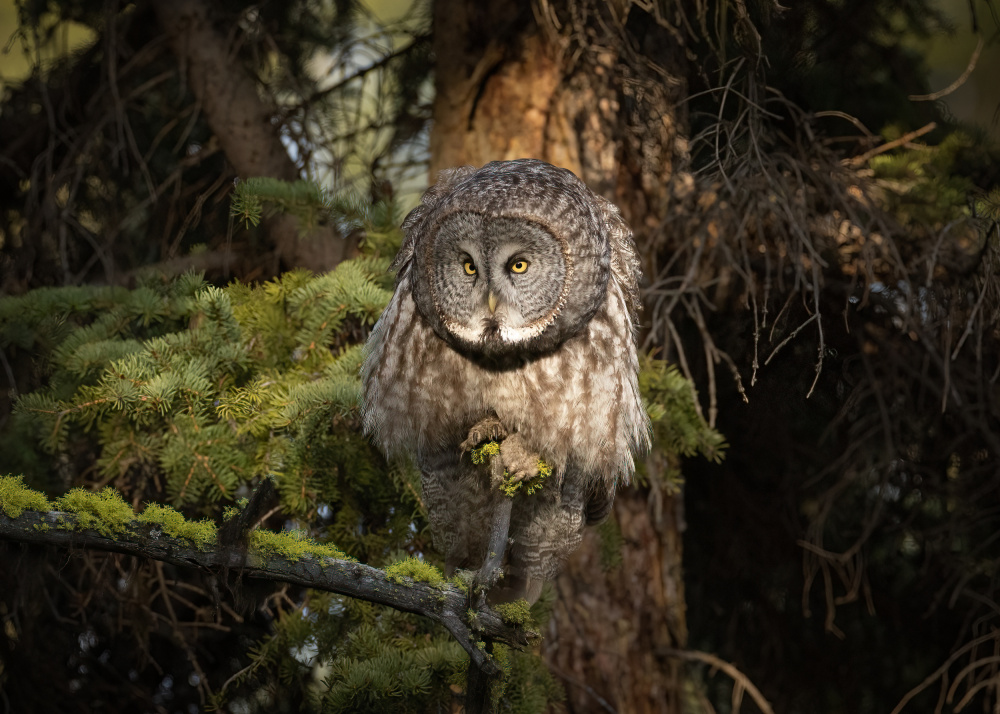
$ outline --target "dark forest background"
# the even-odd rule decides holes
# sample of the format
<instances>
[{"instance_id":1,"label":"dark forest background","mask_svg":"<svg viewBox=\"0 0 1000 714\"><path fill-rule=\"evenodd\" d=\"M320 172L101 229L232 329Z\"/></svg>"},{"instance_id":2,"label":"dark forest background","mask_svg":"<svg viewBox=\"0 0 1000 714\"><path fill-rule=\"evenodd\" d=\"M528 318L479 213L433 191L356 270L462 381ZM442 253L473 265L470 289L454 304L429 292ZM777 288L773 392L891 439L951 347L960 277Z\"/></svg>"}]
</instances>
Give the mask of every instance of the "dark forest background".
<instances>
[{"instance_id":1,"label":"dark forest background","mask_svg":"<svg viewBox=\"0 0 1000 714\"><path fill-rule=\"evenodd\" d=\"M267 2L16 2L18 26L7 47L25 57L30 71L0 96L0 467L54 498L72 488L116 488L130 504L171 503L188 516L215 519L267 474L278 474L281 501L264 522L271 529L295 527L377 567L412 554L436 562L413 473L381 459L360 434L351 402L358 350L392 287L388 268L402 218L440 168L531 156L569 168L623 210L642 253L644 388L657 417L657 445L638 484L620 492L611 521L592 532L534 612L543 641L514 659L501 710L591 712L990 712L1000 705L1000 159L996 126L958 118L946 102L955 93L997 78L998 7L971 0L954 21L926 0L535 0L425 0L373 9L351 0ZM117 555L55 552L4 541L0 546L0 705L6 711L459 711L463 653L427 621L357 601L289 586L220 595L206 577ZM932 88L926 47L958 29L982 41L950 79ZM235 186L259 175L286 181L264 195L259 223L231 213Z\"/></svg>"}]
</instances>

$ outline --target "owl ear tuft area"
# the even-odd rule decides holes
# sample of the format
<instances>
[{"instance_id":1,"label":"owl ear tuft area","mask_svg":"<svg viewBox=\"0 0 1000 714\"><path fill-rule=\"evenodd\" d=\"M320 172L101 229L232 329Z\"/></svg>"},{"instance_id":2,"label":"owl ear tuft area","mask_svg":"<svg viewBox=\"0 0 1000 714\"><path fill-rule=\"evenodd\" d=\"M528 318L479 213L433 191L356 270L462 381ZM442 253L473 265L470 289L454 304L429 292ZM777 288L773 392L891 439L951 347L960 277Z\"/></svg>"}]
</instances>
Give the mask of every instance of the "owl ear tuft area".
<instances>
[{"instance_id":1,"label":"owl ear tuft area","mask_svg":"<svg viewBox=\"0 0 1000 714\"><path fill-rule=\"evenodd\" d=\"M458 185L477 171L475 166L463 166L443 170L438 173L436 183L430 186L422 195L421 204L412 210L404 220L401 227L404 233L404 239L395 259L390 266L390 270L399 271L411 261L413 255L416 236L421 233L420 227L427 215Z\"/></svg>"}]
</instances>

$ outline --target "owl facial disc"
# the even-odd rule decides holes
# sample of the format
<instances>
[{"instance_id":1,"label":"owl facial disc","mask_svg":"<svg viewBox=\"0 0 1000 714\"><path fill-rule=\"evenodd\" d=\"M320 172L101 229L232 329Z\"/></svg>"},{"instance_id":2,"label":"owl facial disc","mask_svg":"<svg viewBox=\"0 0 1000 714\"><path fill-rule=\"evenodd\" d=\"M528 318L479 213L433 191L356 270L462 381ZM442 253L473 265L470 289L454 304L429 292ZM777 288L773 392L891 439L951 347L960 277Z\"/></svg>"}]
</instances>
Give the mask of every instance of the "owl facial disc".
<instances>
[{"instance_id":1,"label":"owl facial disc","mask_svg":"<svg viewBox=\"0 0 1000 714\"><path fill-rule=\"evenodd\" d=\"M466 355L498 364L521 361L553 350L585 327L603 302L610 270L610 249L605 225L598 215L593 195L573 173L539 162L527 161L491 163L454 187L408 228L418 237L413 253L413 296L419 312L441 338Z\"/></svg>"},{"instance_id":2,"label":"owl facial disc","mask_svg":"<svg viewBox=\"0 0 1000 714\"><path fill-rule=\"evenodd\" d=\"M543 225L529 220L505 217L487 217L475 212L459 211L446 216L440 223L431 248L434 268L433 300L443 326L450 336L464 347L498 355L513 345L522 346L541 335L552 322L565 299L564 291L568 270L564 247Z\"/></svg>"}]
</instances>

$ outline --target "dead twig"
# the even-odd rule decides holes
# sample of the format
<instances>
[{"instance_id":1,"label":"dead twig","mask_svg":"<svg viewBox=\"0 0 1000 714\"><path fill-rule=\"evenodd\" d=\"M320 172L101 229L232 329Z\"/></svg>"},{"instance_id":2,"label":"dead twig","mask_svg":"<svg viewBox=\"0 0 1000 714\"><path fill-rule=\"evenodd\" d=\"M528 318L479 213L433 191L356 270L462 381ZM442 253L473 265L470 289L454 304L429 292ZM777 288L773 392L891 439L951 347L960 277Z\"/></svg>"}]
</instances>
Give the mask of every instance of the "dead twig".
<instances>
[{"instance_id":1,"label":"dead twig","mask_svg":"<svg viewBox=\"0 0 1000 714\"><path fill-rule=\"evenodd\" d=\"M951 84L947 87L934 93L922 95L909 95L908 99L912 101L935 101L951 94L963 85L971 75L975 68L984 45L984 39L980 36L976 47L964 72Z\"/></svg>"},{"instance_id":2,"label":"dead twig","mask_svg":"<svg viewBox=\"0 0 1000 714\"><path fill-rule=\"evenodd\" d=\"M895 140L888 142L855 157L844 160L844 164L852 168L858 168L864 165L867 161L873 157L904 145L934 130L937 126L935 122L931 122L916 130L909 132Z\"/></svg>"},{"instance_id":3,"label":"dead twig","mask_svg":"<svg viewBox=\"0 0 1000 714\"><path fill-rule=\"evenodd\" d=\"M733 714L738 714L741 704L742 695L744 691L749 694L751 698L763 714L774 714L771 705L749 678L733 665L712 654L701 651L669 648L664 651L667 656L671 656L686 660L703 662L723 672L734 681L733 706L732 710Z\"/></svg>"}]
</instances>

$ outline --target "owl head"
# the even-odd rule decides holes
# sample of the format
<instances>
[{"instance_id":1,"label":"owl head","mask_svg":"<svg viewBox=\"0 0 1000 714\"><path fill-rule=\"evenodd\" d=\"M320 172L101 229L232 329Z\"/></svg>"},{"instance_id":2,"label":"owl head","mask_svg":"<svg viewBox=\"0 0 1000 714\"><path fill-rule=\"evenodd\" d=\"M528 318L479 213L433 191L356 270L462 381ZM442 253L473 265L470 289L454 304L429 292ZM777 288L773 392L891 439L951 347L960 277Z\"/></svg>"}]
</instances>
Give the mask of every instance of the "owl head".
<instances>
[{"instance_id":1,"label":"owl head","mask_svg":"<svg viewBox=\"0 0 1000 714\"><path fill-rule=\"evenodd\" d=\"M500 363L551 351L584 328L604 301L611 267L610 231L604 199L597 197L571 172L534 159L493 162L477 170L469 166L442 173L437 184L424 194L422 205L410 213L403 225L406 238L396 264L400 279L408 276L418 311L440 337L467 355Z\"/></svg>"}]
</instances>

